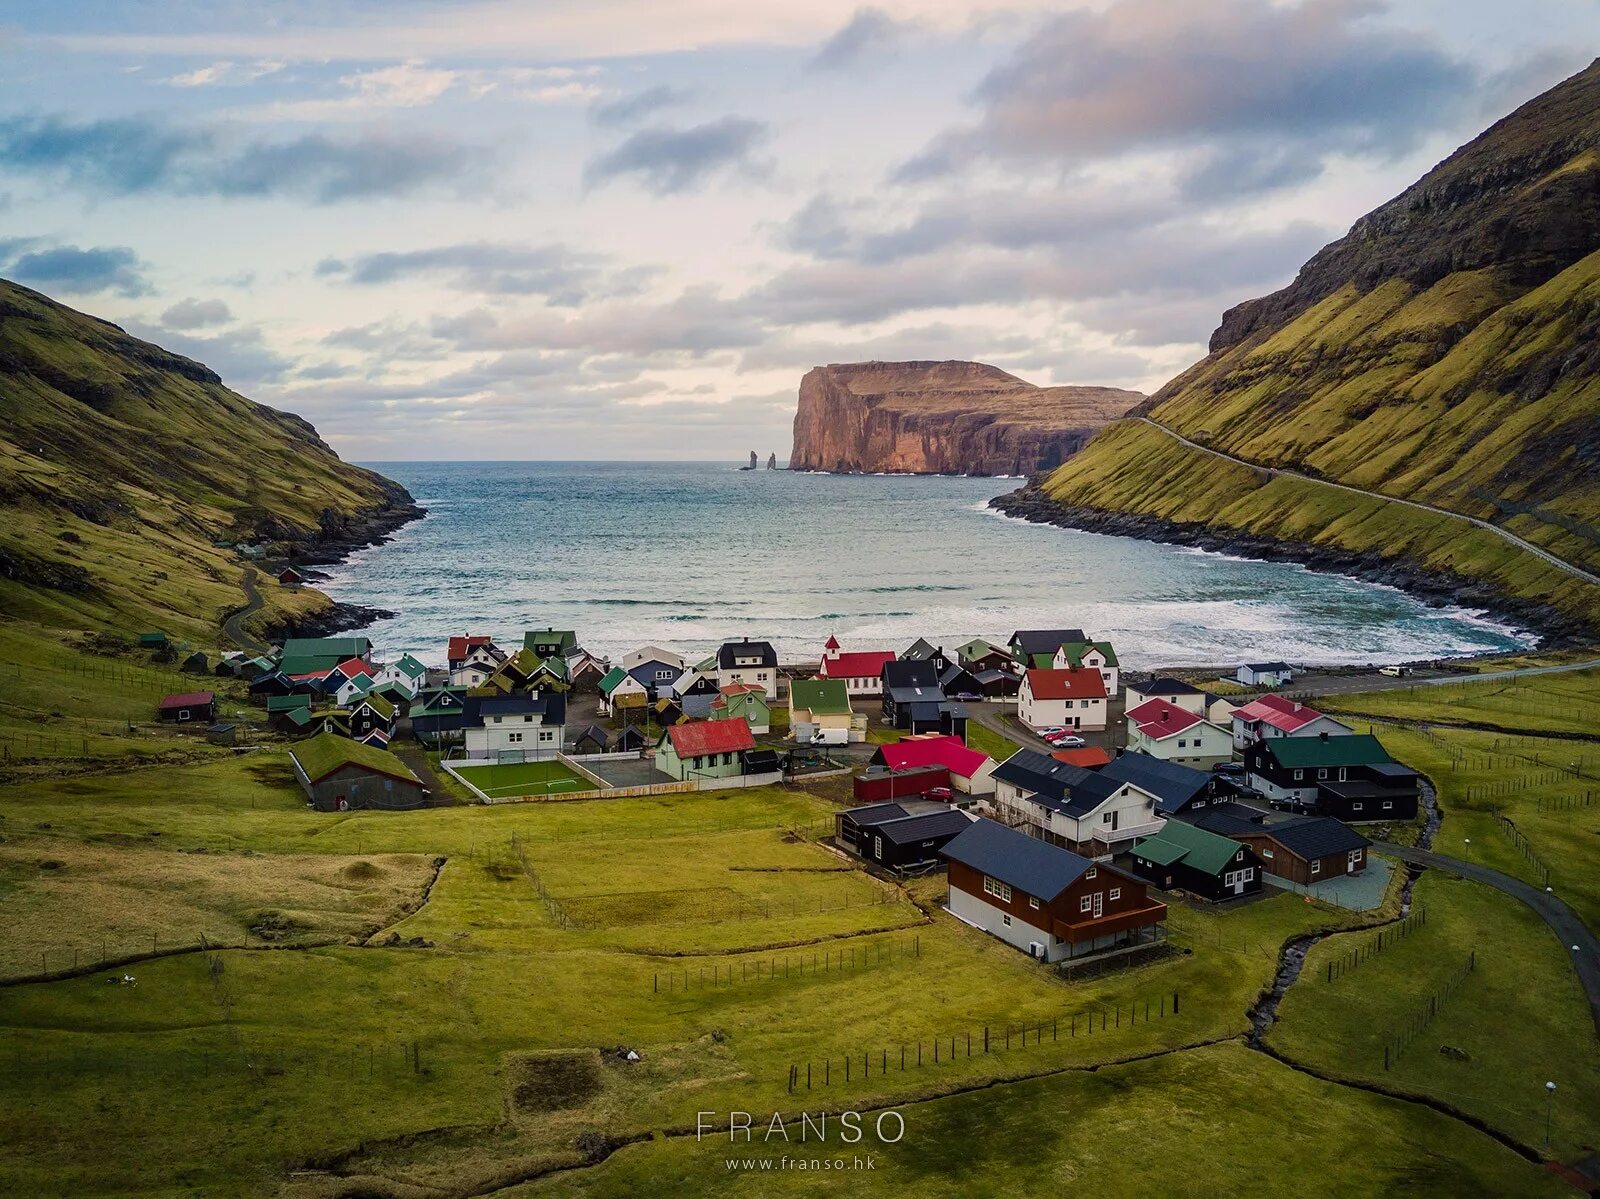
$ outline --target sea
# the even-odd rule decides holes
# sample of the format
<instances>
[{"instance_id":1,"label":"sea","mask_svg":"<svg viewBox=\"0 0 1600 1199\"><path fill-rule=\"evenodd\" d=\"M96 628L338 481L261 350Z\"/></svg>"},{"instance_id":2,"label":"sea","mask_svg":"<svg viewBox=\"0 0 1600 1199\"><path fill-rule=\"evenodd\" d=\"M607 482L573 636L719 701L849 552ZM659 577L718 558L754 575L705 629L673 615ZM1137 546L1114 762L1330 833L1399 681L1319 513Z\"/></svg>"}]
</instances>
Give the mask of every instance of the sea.
<instances>
[{"instance_id":1,"label":"sea","mask_svg":"<svg viewBox=\"0 0 1600 1199\"><path fill-rule=\"evenodd\" d=\"M490 634L506 645L531 628L572 628L589 651L614 657L646 643L669 647L691 657L739 637L770 640L784 661L815 661L830 633L848 649L903 649L920 636L949 649L977 635L1002 645L1015 628L1080 627L1115 644L1124 667L1200 665L1279 659L1300 663L1377 663L1518 649L1535 641L1475 610L1428 607L1398 590L1295 566L1023 522L989 510L987 501L1020 485L1015 479L888 475L836 475L677 462L381 462L366 464L405 485L429 512L386 542L327 569L329 595L396 613L364 630L384 657L408 650L428 664L442 663L450 634Z\"/></svg>"}]
</instances>

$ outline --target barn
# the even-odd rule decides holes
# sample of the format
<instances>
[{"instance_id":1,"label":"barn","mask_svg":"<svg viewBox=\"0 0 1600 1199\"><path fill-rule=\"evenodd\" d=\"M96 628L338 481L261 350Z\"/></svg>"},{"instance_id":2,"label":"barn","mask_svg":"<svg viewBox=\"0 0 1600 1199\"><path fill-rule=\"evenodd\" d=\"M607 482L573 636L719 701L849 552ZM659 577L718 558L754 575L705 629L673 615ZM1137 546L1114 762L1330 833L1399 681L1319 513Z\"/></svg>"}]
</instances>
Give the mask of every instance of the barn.
<instances>
[{"instance_id":1,"label":"barn","mask_svg":"<svg viewBox=\"0 0 1600 1199\"><path fill-rule=\"evenodd\" d=\"M163 722L192 723L208 726L216 721L216 696L210 691L166 695L158 704L158 719Z\"/></svg>"},{"instance_id":2,"label":"barn","mask_svg":"<svg viewBox=\"0 0 1600 1199\"><path fill-rule=\"evenodd\" d=\"M321 811L343 811L359 809L405 810L424 807L428 794L420 779L397 757L387 751L323 731L299 743L289 751L294 773L314 809Z\"/></svg>"}]
</instances>

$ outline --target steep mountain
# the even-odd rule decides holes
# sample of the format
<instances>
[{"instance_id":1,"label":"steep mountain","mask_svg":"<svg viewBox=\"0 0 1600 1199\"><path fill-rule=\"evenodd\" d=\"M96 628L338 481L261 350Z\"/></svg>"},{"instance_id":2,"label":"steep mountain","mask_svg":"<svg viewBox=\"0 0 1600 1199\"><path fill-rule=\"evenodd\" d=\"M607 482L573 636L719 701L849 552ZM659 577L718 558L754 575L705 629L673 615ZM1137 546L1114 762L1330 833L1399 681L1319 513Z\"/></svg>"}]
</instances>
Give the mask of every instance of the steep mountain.
<instances>
[{"instance_id":1,"label":"steep mountain","mask_svg":"<svg viewBox=\"0 0 1600 1199\"><path fill-rule=\"evenodd\" d=\"M979 363L950 361L837 364L813 368L801 380L790 469L853 472L961 473L979 475L1025 474L1059 465L1083 447L1092 433L1145 398L1140 393L1105 387L1037 387L992 366Z\"/></svg>"},{"instance_id":2,"label":"steep mountain","mask_svg":"<svg viewBox=\"0 0 1600 1199\"><path fill-rule=\"evenodd\" d=\"M1600 573L1600 66L1599 61L1498 122L1310 259L1287 288L1230 309L1212 338L1210 355L1159 390L1140 411L1151 423L1114 425L1048 479L1007 504L1040 517L1179 540L1224 541L1370 572L1376 567L1449 593L1493 598L1536 620L1539 607L1594 625L1596 590L1485 529L1372 497L1398 497L1495 524L1581 568ZM1357 488L1368 496L1253 467L1274 468Z\"/></svg>"},{"instance_id":3,"label":"steep mountain","mask_svg":"<svg viewBox=\"0 0 1600 1199\"><path fill-rule=\"evenodd\" d=\"M223 543L267 543L286 555L311 559L373 540L421 513L405 489L373 472L344 463L302 418L255 403L227 389L212 370L15 284L0 280L0 605L6 615L63 628L160 628L204 638L225 611L243 605L241 559ZM262 620L305 619L329 603L315 591L272 588Z\"/></svg>"}]
</instances>

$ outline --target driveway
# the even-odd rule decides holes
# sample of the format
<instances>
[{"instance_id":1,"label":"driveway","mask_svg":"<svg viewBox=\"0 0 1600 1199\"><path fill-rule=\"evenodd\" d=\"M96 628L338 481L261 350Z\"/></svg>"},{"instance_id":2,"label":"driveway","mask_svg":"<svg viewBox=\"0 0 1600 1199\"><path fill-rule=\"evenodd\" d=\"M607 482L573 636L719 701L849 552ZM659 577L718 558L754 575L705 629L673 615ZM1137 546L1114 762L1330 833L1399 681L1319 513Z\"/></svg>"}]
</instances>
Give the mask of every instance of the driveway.
<instances>
[{"instance_id":1,"label":"driveway","mask_svg":"<svg viewBox=\"0 0 1600 1199\"><path fill-rule=\"evenodd\" d=\"M1266 884L1279 889L1304 894L1355 911L1370 911L1382 905L1394 867L1394 862L1386 858L1370 855L1367 869L1359 874L1341 876L1307 886L1270 874L1263 875Z\"/></svg>"}]
</instances>

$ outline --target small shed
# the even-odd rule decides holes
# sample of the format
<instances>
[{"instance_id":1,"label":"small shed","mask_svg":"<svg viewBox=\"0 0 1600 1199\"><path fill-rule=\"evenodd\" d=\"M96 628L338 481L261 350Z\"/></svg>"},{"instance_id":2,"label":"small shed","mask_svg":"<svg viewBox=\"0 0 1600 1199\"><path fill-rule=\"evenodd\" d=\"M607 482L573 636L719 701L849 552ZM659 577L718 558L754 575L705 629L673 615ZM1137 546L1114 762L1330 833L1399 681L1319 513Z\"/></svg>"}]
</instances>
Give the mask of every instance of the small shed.
<instances>
[{"instance_id":1,"label":"small shed","mask_svg":"<svg viewBox=\"0 0 1600 1199\"><path fill-rule=\"evenodd\" d=\"M971 824L971 818L959 810L947 808L930 812L911 813L897 803L883 803L839 813L836 817L838 839L860 857L879 865L902 870L926 868L938 863L940 849Z\"/></svg>"},{"instance_id":2,"label":"small shed","mask_svg":"<svg viewBox=\"0 0 1600 1199\"><path fill-rule=\"evenodd\" d=\"M869 804L905 798L919 798L935 787L950 788L951 782L948 768L930 764L899 771L892 771L885 768L871 769L853 779L853 798L860 803Z\"/></svg>"},{"instance_id":3,"label":"small shed","mask_svg":"<svg viewBox=\"0 0 1600 1199\"><path fill-rule=\"evenodd\" d=\"M579 752L603 753L607 750L609 737L606 729L598 724L590 724L579 733L574 741L574 749Z\"/></svg>"},{"instance_id":4,"label":"small shed","mask_svg":"<svg viewBox=\"0 0 1600 1199\"><path fill-rule=\"evenodd\" d=\"M277 576L280 583L287 586L296 586L304 582L304 576L292 566L287 566Z\"/></svg>"},{"instance_id":5,"label":"small shed","mask_svg":"<svg viewBox=\"0 0 1600 1199\"><path fill-rule=\"evenodd\" d=\"M619 731L611 740L609 748L613 752L623 752L643 750L651 744L651 740L641 725L630 725Z\"/></svg>"},{"instance_id":6,"label":"small shed","mask_svg":"<svg viewBox=\"0 0 1600 1199\"><path fill-rule=\"evenodd\" d=\"M1293 678L1293 668L1290 664L1280 661L1248 663L1240 665L1236 673L1236 680L1242 685L1275 688L1287 685Z\"/></svg>"},{"instance_id":7,"label":"small shed","mask_svg":"<svg viewBox=\"0 0 1600 1199\"><path fill-rule=\"evenodd\" d=\"M173 694L164 697L158 704L158 719L163 722L203 724L208 726L216 722L216 697L212 691Z\"/></svg>"},{"instance_id":8,"label":"small shed","mask_svg":"<svg viewBox=\"0 0 1600 1199\"><path fill-rule=\"evenodd\" d=\"M187 656L179 666L180 673L205 674L210 672L210 664L205 652L197 650Z\"/></svg>"},{"instance_id":9,"label":"small shed","mask_svg":"<svg viewBox=\"0 0 1600 1199\"><path fill-rule=\"evenodd\" d=\"M164 632L152 631L139 634L138 643L140 648L149 649L159 649L165 647L167 643L167 637Z\"/></svg>"},{"instance_id":10,"label":"small shed","mask_svg":"<svg viewBox=\"0 0 1600 1199\"><path fill-rule=\"evenodd\" d=\"M307 795L312 807L320 811L344 811L356 809L408 810L424 806L428 793L419 778L398 758L386 750L324 732L296 744L289 752L296 778Z\"/></svg>"},{"instance_id":11,"label":"small shed","mask_svg":"<svg viewBox=\"0 0 1600 1199\"><path fill-rule=\"evenodd\" d=\"M236 727L229 723L216 723L206 729L206 738L209 743L218 745L233 746L236 742Z\"/></svg>"}]
</instances>

